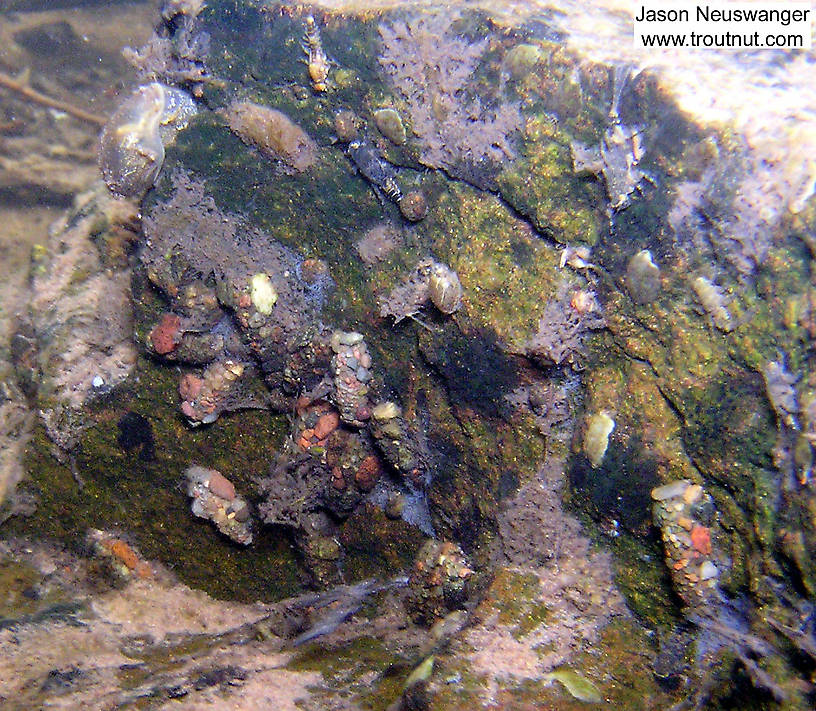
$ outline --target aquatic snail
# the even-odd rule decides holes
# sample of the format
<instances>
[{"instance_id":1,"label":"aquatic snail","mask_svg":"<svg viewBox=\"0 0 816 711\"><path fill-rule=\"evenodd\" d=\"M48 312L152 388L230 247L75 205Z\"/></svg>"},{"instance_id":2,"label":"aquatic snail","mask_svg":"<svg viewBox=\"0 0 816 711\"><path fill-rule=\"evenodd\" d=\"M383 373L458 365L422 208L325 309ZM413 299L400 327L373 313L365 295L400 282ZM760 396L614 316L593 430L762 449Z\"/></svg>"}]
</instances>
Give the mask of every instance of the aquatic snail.
<instances>
[{"instance_id":1,"label":"aquatic snail","mask_svg":"<svg viewBox=\"0 0 816 711\"><path fill-rule=\"evenodd\" d=\"M99 168L108 187L116 195L141 198L155 182L163 164L165 147L173 142L176 133L184 128L198 110L191 96L182 90L154 82L139 87L123 101L104 126L99 140L98 159Z\"/></svg>"},{"instance_id":2,"label":"aquatic snail","mask_svg":"<svg viewBox=\"0 0 816 711\"><path fill-rule=\"evenodd\" d=\"M593 414L588 417L582 446L583 451L593 468L598 468L602 463L608 447L610 436L616 425L615 421L607 412L602 410L598 413Z\"/></svg>"},{"instance_id":3,"label":"aquatic snail","mask_svg":"<svg viewBox=\"0 0 816 711\"><path fill-rule=\"evenodd\" d=\"M523 43L517 45L508 51L502 63L502 69L509 74L511 78L518 81L532 73L538 63L544 55L540 47L530 44Z\"/></svg>"},{"instance_id":4,"label":"aquatic snail","mask_svg":"<svg viewBox=\"0 0 816 711\"><path fill-rule=\"evenodd\" d=\"M374 111L373 115L375 123L379 131L395 145L401 145L405 143L407 139L406 130L399 114L396 110L389 108L385 108Z\"/></svg>"},{"instance_id":5,"label":"aquatic snail","mask_svg":"<svg viewBox=\"0 0 816 711\"><path fill-rule=\"evenodd\" d=\"M660 270L653 260L650 250L641 250L634 255L627 264L626 277L626 286L633 300L638 304L648 304L657 298L660 288Z\"/></svg>"},{"instance_id":6,"label":"aquatic snail","mask_svg":"<svg viewBox=\"0 0 816 711\"><path fill-rule=\"evenodd\" d=\"M431 301L442 313L448 315L454 313L461 307L462 291L461 283L455 271L448 266L442 263L435 262L431 267L429 281L429 290Z\"/></svg>"}]
</instances>

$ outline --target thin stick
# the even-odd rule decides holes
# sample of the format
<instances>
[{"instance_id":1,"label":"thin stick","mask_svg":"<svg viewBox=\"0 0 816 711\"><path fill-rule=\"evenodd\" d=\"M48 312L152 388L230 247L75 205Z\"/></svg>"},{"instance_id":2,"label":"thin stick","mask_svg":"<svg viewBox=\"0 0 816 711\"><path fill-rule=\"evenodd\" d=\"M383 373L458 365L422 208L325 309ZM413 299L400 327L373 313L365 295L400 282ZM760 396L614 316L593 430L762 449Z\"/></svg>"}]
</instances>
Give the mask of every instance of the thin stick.
<instances>
[{"instance_id":1,"label":"thin stick","mask_svg":"<svg viewBox=\"0 0 816 711\"><path fill-rule=\"evenodd\" d=\"M76 118L98 126L102 126L106 123L106 119L94 114L88 112L60 100L49 97L29 87L24 85L7 75L0 73L0 86L8 89L19 94L34 103L61 111Z\"/></svg>"}]
</instances>

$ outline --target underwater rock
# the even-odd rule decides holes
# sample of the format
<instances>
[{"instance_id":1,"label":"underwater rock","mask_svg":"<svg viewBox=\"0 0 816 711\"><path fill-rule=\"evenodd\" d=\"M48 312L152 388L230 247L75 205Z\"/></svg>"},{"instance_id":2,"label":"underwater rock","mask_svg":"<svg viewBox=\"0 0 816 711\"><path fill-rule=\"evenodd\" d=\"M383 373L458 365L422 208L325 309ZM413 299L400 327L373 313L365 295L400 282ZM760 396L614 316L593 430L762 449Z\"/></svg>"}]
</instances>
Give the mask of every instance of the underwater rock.
<instances>
[{"instance_id":1,"label":"underwater rock","mask_svg":"<svg viewBox=\"0 0 816 711\"><path fill-rule=\"evenodd\" d=\"M586 428L582 445L582 450L594 468L598 468L601 464L608 447L610 435L615 427L615 422L605 410L587 417Z\"/></svg>"},{"instance_id":2,"label":"underwater rock","mask_svg":"<svg viewBox=\"0 0 816 711\"><path fill-rule=\"evenodd\" d=\"M413 621L429 627L453 610L461 608L468 597L470 581L474 573L459 545L449 541L428 540L417 554L409 579L409 596L406 603Z\"/></svg>"},{"instance_id":3,"label":"underwater rock","mask_svg":"<svg viewBox=\"0 0 816 711\"><path fill-rule=\"evenodd\" d=\"M334 386L334 400L340 414L340 419L347 424L362 426L364 422L370 418L371 414L368 396L372 361L362 334L351 332L335 331L331 337L331 347L334 354L331 360Z\"/></svg>"},{"instance_id":4,"label":"underwater rock","mask_svg":"<svg viewBox=\"0 0 816 711\"><path fill-rule=\"evenodd\" d=\"M650 250L641 250L632 257L627 264L626 277L626 286L635 303L643 305L653 302L658 296L660 289L660 270L654 262Z\"/></svg>"},{"instance_id":5,"label":"underwater rock","mask_svg":"<svg viewBox=\"0 0 816 711\"><path fill-rule=\"evenodd\" d=\"M235 101L224 111L230 128L245 143L254 147L269 158L281 161L296 171L301 172L313 166L317 160L317 144L304 130L283 113L275 109L248 101Z\"/></svg>"},{"instance_id":6,"label":"underwater rock","mask_svg":"<svg viewBox=\"0 0 816 711\"><path fill-rule=\"evenodd\" d=\"M406 131L399 113L395 110L390 108L378 109L373 113L375 124L380 132L392 142L396 145L401 145L405 143L407 139Z\"/></svg>"},{"instance_id":7,"label":"underwater rock","mask_svg":"<svg viewBox=\"0 0 816 711\"><path fill-rule=\"evenodd\" d=\"M653 508L653 518L656 526L660 529L665 551L665 561L670 573L676 591L686 605L694 609L704 608L707 603L718 596L718 582L726 567L725 560L716 549L713 540L716 533L717 513L711 496L698 484L694 484L687 480L679 480L663 485L652 490Z\"/></svg>"},{"instance_id":8,"label":"underwater rock","mask_svg":"<svg viewBox=\"0 0 816 711\"><path fill-rule=\"evenodd\" d=\"M191 510L195 516L209 520L214 523L220 532L232 540L243 545L249 545L253 539L251 518L247 502L237 495L233 484L216 470L194 465L185 470L188 496L192 498Z\"/></svg>"},{"instance_id":9,"label":"underwater rock","mask_svg":"<svg viewBox=\"0 0 816 711\"><path fill-rule=\"evenodd\" d=\"M112 115L103 129L99 142L98 159L100 170L107 185L113 193L119 196L141 198L155 182L163 164L165 147L174 141L176 133L186 127L190 119L198 112L191 96L182 90L154 82L137 88L119 107Z\"/></svg>"}]
</instances>

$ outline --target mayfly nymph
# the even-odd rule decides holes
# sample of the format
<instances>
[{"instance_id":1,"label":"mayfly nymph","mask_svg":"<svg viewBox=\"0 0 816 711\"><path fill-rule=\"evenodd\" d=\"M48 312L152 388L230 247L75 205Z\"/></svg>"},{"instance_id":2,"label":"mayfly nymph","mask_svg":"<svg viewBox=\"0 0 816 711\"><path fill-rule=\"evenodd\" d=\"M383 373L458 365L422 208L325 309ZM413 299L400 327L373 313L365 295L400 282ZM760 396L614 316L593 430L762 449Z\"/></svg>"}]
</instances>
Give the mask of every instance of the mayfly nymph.
<instances>
[{"instance_id":1,"label":"mayfly nymph","mask_svg":"<svg viewBox=\"0 0 816 711\"><path fill-rule=\"evenodd\" d=\"M312 15L308 15L305 19L306 27L302 43L302 47L307 56L306 63L313 90L317 92L323 92L327 90L327 85L330 63L322 45L320 34L315 21Z\"/></svg>"}]
</instances>

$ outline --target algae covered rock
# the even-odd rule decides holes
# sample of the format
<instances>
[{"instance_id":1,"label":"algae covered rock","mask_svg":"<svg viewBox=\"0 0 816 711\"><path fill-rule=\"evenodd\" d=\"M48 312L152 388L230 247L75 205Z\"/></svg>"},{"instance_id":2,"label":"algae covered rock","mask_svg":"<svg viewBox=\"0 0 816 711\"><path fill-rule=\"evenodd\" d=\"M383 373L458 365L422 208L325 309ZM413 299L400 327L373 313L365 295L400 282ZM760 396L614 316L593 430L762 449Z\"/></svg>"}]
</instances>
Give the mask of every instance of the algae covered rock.
<instances>
[{"instance_id":1,"label":"algae covered rock","mask_svg":"<svg viewBox=\"0 0 816 711\"><path fill-rule=\"evenodd\" d=\"M559 680L577 700L595 701L608 687L571 672L576 649L604 639L624 657L609 621L623 610L608 554L593 550L561 498L616 557L619 588L648 625L667 627L686 614L700 647L737 660L752 685L800 703L796 682L811 639L793 626L789 609L808 609L813 588L813 390L812 255L801 235L813 231L813 213L790 217L780 197L762 213L760 181L744 174L762 166L747 144L692 121L654 76L586 58L538 23L513 28L475 8L310 9L284 4L210 0L206 3L166 3L156 38L135 56L164 86L188 90L196 111L174 127L174 142L153 145L161 111L124 125L145 132L139 190L152 187L139 207L141 224L111 218L91 231L89 214L108 214L104 193L75 211L43 254L34 263L33 327L18 334L18 371L29 390L44 373L37 395L49 436L80 457L50 474L44 435L35 441L30 467L41 509L31 523L67 540L75 527L127 525L144 553L174 564L182 578L228 596L280 596L304 584L324 586L410 571L407 616L426 626L460 608L480 610L463 643L470 669L458 667L462 688L441 684L435 663L418 686L439 703L516 675L502 702L526 702L524 682L545 694L564 693L549 682ZM192 518L177 481L189 461L188 488L194 508L242 548L214 534L207 550L195 550L184 534ZM124 241L119 262L102 272L117 250L89 250L88 232L104 247ZM360 610L360 597L328 618L335 627ZM143 513L152 508L169 512L164 528ZM56 312L42 306L49 289L60 294ZM96 311L60 311L81 301ZM250 530L248 500L261 518ZM76 472L88 490L70 486Z\"/></svg>"}]
</instances>

